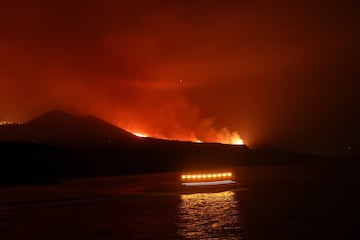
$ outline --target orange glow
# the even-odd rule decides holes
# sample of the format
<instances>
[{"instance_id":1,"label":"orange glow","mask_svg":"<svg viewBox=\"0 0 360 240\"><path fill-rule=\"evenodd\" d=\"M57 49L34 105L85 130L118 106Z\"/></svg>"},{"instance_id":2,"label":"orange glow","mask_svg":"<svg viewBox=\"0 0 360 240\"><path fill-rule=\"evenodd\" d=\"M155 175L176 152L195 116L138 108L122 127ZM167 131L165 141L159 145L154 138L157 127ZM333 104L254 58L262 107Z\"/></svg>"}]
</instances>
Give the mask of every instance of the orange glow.
<instances>
[{"instance_id":1,"label":"orange glow","mask_svg":"<svg viewBox=\"0 0 360 240\"><path fill-rule=\"evenodd\" d=\"M338 155L349 154L346 145L357 145L359 133L358 126L360 96L357 92L360 76L358 60L359 51L357 42L359 31L354 30L359 21L354 1L342 1L324 6L323 1L280 1L275 4L237 1L157 1L155 5L147 1L103 1L83 1L77 5L72 1L23 1L22 6L14 0L1 4L0 51L0 121L27 122L42 113L58 109L75 114L95 116L137 135L134 140L146 142L151 138L205 143L232 144L230 148L242 148L243 144L251 147L274 146L294 152L322 155ZM117 134L111 134L105 137L113 139ZM352 155L359 150L353 146Z\"/></svg>"}]
</instances>

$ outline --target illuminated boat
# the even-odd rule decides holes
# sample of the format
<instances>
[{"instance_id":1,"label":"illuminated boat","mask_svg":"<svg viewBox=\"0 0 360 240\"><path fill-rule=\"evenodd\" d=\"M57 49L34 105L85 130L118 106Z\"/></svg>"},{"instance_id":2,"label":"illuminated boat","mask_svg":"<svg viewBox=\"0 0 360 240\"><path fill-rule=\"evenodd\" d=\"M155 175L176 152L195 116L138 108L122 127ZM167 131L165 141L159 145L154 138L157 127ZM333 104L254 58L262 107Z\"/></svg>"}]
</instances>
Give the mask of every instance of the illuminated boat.
<instances>
[{"instance_id":1,"label":"illuminated boat","mask_svg":"<svg viewBox=\"0 0 360 240\"><path fill-rule=\"evenodd\" d=\"M214 191L221 190L225 190L225 189L233 187L236 182L232 173L233 172L226 171L228 172L206 172L190 173L186 173L181 175L181 183L184 189L191 190L196 190L200 191L211 190L209 191L216 190Z\"/></svg>"}]
</instances>

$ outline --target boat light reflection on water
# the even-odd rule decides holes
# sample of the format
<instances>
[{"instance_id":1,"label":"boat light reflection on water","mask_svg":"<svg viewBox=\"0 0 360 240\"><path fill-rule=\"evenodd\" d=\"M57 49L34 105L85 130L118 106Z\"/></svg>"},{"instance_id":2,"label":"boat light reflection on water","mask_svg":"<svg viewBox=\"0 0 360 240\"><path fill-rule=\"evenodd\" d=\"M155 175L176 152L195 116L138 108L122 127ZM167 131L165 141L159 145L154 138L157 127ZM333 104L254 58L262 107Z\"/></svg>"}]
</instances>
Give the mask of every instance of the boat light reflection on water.
<instances>
[{"instance_id":1,"label":"boat light reflection on water","mask_svg":"<svg viewBox=\"0 0 360 240\"><path fill-rule=\"evenodd\" d=\"M235 192L231 191L224 191L226 192L210 193L184 194L180 196L181 199L179 203L177 227L180 235L186 239L242 239L243 223L241 213L240 214L238 203Z\"/></svg>"}]
</instances>

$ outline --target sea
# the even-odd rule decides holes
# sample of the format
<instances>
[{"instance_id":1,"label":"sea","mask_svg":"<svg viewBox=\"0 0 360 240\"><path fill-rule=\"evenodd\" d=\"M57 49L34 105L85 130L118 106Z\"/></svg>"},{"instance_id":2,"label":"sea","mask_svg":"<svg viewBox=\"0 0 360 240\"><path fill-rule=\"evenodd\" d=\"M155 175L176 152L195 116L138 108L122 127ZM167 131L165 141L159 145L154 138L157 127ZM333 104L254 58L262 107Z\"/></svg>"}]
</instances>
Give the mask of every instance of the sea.
<instances>
[{"instance_id":1,"label":"sea","mask_svg":"<svg viewBox=\"0 0 360 240\"><path fill-rule=\"evenodd\" d=\"M49 239L53 240L84 239L88 240L109 239L245 239L253 240L262 239L306 240L311 239L354 239L353 234L355 230L354 187L352 186L348 167L322 164L308 164L289 166L253 166L231 168L236 182L232 187L211 189L206 191L185 189L181 185L181 172L157 173L67 180L59 184L0 187L0 240L32 239L37 240Z\"/></svg>"}]
</instances>

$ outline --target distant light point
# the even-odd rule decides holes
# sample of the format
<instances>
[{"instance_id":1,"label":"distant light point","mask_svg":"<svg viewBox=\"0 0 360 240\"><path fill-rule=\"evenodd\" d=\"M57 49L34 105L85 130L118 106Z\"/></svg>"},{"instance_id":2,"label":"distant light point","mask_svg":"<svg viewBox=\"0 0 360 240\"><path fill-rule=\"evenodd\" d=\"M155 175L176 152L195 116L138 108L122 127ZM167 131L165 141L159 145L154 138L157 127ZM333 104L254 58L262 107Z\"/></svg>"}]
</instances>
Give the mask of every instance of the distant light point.
<instances>
[{"instance_id":1,"label":"distant light point","mask_svg":"<svg viewBox=\"0 0 360 240\"><path fill-rule=\"evenodd\" d=\"M18 122L4 121L0 121L0 125L22 125L23 123Z\"/></svg>"}]
</instances>

